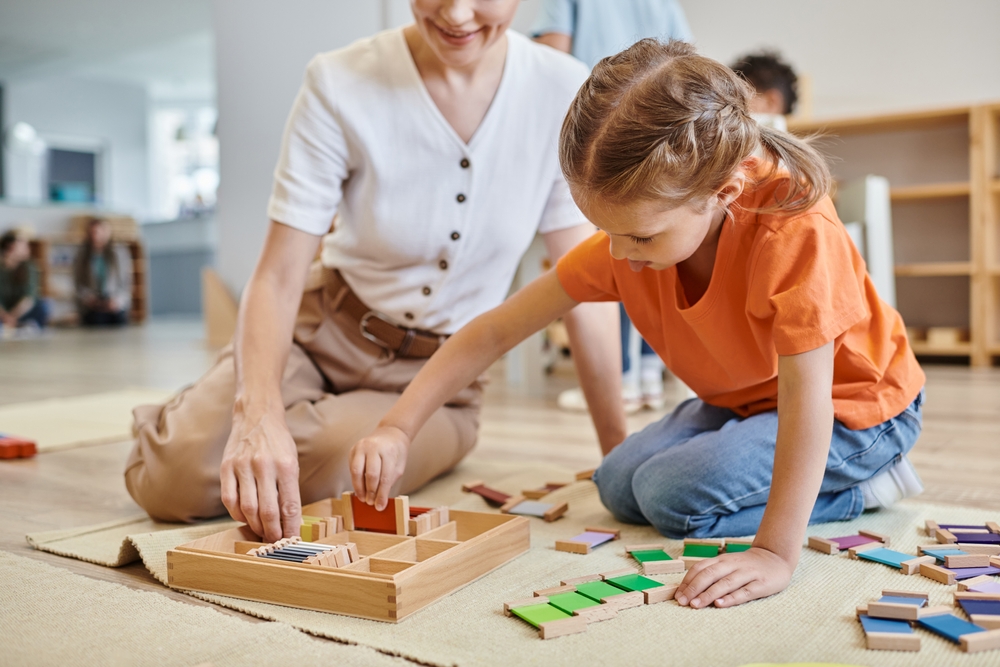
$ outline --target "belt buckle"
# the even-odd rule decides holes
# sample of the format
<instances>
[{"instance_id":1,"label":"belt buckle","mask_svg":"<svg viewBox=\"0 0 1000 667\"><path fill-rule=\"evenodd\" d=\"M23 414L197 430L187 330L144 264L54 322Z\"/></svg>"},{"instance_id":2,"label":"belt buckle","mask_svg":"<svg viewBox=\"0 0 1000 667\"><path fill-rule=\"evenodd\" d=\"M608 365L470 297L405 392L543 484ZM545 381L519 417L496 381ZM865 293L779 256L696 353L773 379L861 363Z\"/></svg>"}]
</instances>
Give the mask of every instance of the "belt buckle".
<instances>
[{"instance_id":1,"label":"belt buckle","mask_svg":"<svg viewBox=\"0 0 1000 667\"><path fill-rule=\"evenodd\" d=\"M392 324L392 320L385 314L375 310L369 310L359 319L359 329L361 336L385 350L388 354L390 362L395 359L396 352L383 341L367 330L367 323L371 318L376 317L384 321L389 324Z\"/></svg>"}]
</instances>

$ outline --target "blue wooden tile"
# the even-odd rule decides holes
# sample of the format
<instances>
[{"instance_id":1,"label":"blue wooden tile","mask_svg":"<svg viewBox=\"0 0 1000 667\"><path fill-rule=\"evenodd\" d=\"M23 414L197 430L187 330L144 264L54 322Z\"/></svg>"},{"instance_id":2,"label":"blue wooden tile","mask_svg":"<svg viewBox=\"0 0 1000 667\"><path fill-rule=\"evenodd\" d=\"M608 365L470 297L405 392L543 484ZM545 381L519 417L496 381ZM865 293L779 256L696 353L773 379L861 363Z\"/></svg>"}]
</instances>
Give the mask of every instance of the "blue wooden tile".
<instances>
[{"instance_id":1,"label":"blue wooden tile","mask_svg":"<svg viewBox=\"0 0 1000 667\"><path fill-rule=\"evenodd\" d=\"M950 614L926 617L917 621L919 625L957 644L960 640L959 638L963 635L985 631L985 629Z\"/></svg>"}]
</instances>

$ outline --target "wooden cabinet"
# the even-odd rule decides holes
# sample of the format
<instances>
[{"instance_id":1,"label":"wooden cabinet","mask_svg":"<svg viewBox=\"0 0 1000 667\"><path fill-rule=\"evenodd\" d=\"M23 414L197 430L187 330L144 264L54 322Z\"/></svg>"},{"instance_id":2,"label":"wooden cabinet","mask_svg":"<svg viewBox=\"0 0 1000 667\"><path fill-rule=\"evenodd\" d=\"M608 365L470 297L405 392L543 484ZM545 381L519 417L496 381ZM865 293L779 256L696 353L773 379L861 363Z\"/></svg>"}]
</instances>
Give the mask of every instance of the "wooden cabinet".
<instances>
[{"instance_id":1,"label":"wooden cabinet","mask_svg":"<svg viewBox=\"0 0 1000 667\"><path fill-rule=\"evenodd\" d=\"M990 365L1000 350L1000 174L1000 103L852 118L790 122L789 130L799 135L823 134L819 147L832 158L832 171L838 182L851 181L873 173L888 178L891 186L897 305L908 326L918 330L937 327L955 327L968 333L968 339L943 343L916 339L913 346L917 355L966 357L975 366Z\"/></svg>"}]
</instances>

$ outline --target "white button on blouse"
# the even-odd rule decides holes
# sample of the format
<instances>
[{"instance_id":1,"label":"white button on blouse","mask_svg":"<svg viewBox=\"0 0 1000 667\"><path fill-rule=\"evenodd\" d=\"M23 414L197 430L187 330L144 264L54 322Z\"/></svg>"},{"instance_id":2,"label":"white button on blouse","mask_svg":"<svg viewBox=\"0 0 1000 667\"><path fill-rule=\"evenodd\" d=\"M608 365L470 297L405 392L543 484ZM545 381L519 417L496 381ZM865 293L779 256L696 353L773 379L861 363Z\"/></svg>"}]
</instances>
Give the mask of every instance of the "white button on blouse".
<instances>
[{"instance_id":1,"label":"white button on blouse","mask_svg":"<svg viewBox=\"0 0 1000 667\"><path fill-rule=\"evenodd\" d=\"M544 233L587 223L573 202L559 168L557 150L559 129L573 96L588 74L585 66L570 57L509 31L505 68L493 102L468 145L462 141L437 108L421 80L400 28L313 58L287 124L267 214L273 220L318 236L327 233L334 215L340 213L335 230L324 238L322 264L337 268L364 303L402 324L440 333L452 333L505 298L520 259L537 231Z\"/></svg>"}]
</instances>

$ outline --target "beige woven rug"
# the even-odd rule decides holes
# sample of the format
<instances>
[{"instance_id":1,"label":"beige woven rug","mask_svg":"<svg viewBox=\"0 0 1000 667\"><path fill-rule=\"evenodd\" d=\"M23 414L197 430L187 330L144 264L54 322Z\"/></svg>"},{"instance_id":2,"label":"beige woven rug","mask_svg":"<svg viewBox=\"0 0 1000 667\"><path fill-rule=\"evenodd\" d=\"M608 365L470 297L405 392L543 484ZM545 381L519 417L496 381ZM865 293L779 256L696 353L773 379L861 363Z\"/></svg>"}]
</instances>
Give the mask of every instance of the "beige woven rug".
<instances>
[{"instance_id":1,"label":"beige woven rug","mask_svg":"<svg viewBox=\"0 0 1000 667\"><path fill-rule=\"evenodd\" d=\"M315 635L369 646L434 665L585 664L598 655L607 661L633 665L743 665L753 662L831 662L878 666L942 665L979 666L1000 664L1000 650L967 656L950 643L922 631L923 649L919 654L865 650L862 630L853 613L856 605L878 596L884 587L929 591L932 605L950 603L953 589L919 576L907 577L888 567L805 550L790 588L778 595L728 610L681 608L672 602L623 611L617 619L592 625L585 633L542 642L530 626L502 614L502 602L527 596L535 589L556 585L563 578L631 566L619 542L604 546L585 556L554 551L553 540L573 536L589 525L615 525L597 497L595 486L582 481L551 494L549 500L569 500L570 512L554 524L532 520L532 550L514 561L398 624L394 625L200 593L200 598L262 618L284 622ZM848 535L863 527L890 534L894 547L909 553L926 540L919 528L927 517L943 522L983 522L997 517L986 511L908 502L849 522L812 527L809 533L829 536ZM161 581L165 581L165 551L205 533L205 526L130 535L129 539L147 567ZM415 503L427 503L437 494L459 498L454 507L491 511L478 497L459 494L456 473L412 497ZM486 481L509 493L540 484L554 475L538 471ZM681 549L678 542L663 540L651 528L622 525L623 542L664 541L674 555ZM658 579L677 582L682 575L666 575Z\"/></svg>"},{"instance_id":2,"label":"beige woven rug","mask_svg":"<svg viewBox=\"0 0 1000 667\"><path fill-rule=\"evenodd\" d=\"M69 398L52 399L0 406L0 432L33 440L37 443L39 451L49 451L80 446L101 444L125 440L131 436L132 420L132 409L141 404L164 403L174 392L150 388L133 388L119 391Z\"/></svg>"},{"instance_id":3,"label":"beige woven rug","mask_svg":"<svg viewBox=\"0 0 1000 667\"><path fill-rule=\"evenodd\" d=\"M358 665L374 667L399 667L413 664L381 653L367 647L316 640L283 623L254 623L207 608L176 602L155 593L135 591L124 586L91 579L37 561L0 551L0 665L64 666L73 665L126 666L130 667L211 664L217 667L247 667L253 665Z\"/></svg>"}]
</instances>

